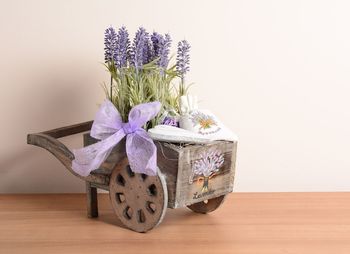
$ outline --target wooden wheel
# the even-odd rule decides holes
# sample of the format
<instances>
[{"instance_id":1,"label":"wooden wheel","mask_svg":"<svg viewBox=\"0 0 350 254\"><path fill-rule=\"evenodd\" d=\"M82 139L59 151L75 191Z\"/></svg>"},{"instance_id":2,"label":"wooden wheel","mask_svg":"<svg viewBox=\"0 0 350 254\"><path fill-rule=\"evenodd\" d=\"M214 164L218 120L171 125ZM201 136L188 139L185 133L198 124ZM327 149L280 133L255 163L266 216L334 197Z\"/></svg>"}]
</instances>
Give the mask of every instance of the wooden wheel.
<instances>
[{"instance_id":1,"label":"wooden wheel","mask_svg":"<svg viewBox=\"0 0 350 254\"><path fill-rule=\"evenodd\" d=\"M131 171L128 160L129 159L125 158L117 164L113 171L110 179L109 190L110 199L114 210L117 216L126 227L137 232L146 232L158 225L162 220L165 214L168 200L166 183L164 177L159 170L156 176L150 176L143 174L138 174Z\"/></svg>"},{"instance_id":2,"label":"wooden wheel","mask_svg":"<svg viewBox=\"0 0 350 254\"><path fill-rule=\"evenodd\" d=\"M197 213L200 213L205 214L211 212L215 210L223 203L226 196L227 195L223 195L221 196L207 200L201 202L195 203L186 207Z\"/></svg>"}]
</instances>

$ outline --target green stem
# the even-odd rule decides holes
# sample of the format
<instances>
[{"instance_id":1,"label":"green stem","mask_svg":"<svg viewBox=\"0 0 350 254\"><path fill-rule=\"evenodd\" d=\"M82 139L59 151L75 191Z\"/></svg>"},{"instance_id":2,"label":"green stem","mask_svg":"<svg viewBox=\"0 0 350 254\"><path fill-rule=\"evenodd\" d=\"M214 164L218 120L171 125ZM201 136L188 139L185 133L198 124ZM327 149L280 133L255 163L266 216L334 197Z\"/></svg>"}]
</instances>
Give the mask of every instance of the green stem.
<instances>
[{"instance_id":1,"label":"green stem","mask_svg":"<svg viewBox=\"0 0 350 254\"><path fill-rule=\"evenodd\" d=\"M204 179L203 186L201 191L203 192L201 193L206 192L207 192L209 188L209 177L204 177Z\"/></svg>"},{"instance_id":2,"label":"green stem","mask_svg":"<svg viewBox=\"0 0 350 254\"><path fill-rule=\"evenodd\" d=\"M113 78L111 74L110 83L110 97L111 103L113 98L112 92L113 94Z\"/></svg>"},{"instance_id":3,"label":"green stem","mask_svg":"<svg viewBox=\"0 0 350 254\"><path fill-rule=\"evenodd\" d=\"M185 82L184 77L181 77L181 82L179 92L180 97L184 95L185 95L185 89L184 85L185 87Z\"/></svg>"}]
</instances>

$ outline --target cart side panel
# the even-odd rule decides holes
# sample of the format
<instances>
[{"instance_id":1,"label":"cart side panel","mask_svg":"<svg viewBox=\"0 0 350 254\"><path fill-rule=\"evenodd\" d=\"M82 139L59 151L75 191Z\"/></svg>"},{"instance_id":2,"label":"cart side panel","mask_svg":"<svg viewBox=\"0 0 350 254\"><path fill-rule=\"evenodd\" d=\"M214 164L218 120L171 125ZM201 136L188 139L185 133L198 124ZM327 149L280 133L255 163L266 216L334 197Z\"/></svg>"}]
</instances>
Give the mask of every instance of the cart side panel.
<instances>
[{"instance_id":1,"label":"cart side panel","mask_svg":"<svg viewBox=\"0 0 350 254\"><path fill-rule=\"evenodd\" d=\"M182 207L230 193L233 189L235 170L236 152L237 142L220 141L206 145L195 145L186 147L180 151L176 193L175 207ZM217 172L214 162L215 160L221 157L223 155L223 163L219 166ZM202 174L198 173L198 170L206 171L209 167L214 167L210 174ZM193 169L197 167L197 172Z\"/></svg>"},{"instance_id":2,"label":"cart side panel","mask_svg":"<svg viewBox=\"0 0 350 254\"><path fill-rule=\"evenodd\" d=\"M178 171L179 157L178 146L171 144L163 142L155 141L157 148L157 164L160 170L165 176L166 181L167 185L168 195L168 208L175 208L176 188L177 177Z\"/></svg>"}]
</instances>

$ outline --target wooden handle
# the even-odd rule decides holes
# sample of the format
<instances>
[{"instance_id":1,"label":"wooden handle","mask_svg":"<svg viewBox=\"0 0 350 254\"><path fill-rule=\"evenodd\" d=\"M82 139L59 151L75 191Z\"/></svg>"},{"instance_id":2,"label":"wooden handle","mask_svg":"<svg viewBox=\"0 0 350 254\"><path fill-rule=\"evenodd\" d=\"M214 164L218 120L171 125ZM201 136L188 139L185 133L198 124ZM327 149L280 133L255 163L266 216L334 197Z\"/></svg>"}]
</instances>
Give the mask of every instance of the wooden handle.
<instances>
[{"instance_id":1,"label":"wooden handle","mask_svg":"<svg viewBox=\"0 0 350 254\"><path fill-rule=\"evenodd\" d=\"M33 134L28 134L27 139L27 143L33 145L44 148L56 157L72 174L86 181L98 184L105 185L109 182L107 178L103 175L91 174L86 177L81 176L74 172L72 168L72 161L74 160L74 156L72 152L61 142L57 138L63 137L87 131L91 129L92 121L83 123L69 126L55 129L39 133Z\"/></svg>"},{"instance_id":2,"label":"wooden handle","mask_svg":"<svg viewBox=\"0 0 350 254\"><path fill-rule=\"evenodd\" d=\"M44 134L45 134L54 138L59 138L71 135L77 134L83 132L89 131L91 128L93 121L87 121L89 122L85 122L77 124L59 128L54 129L47 131L41 133Z\"/></svg>"}]
</instances>

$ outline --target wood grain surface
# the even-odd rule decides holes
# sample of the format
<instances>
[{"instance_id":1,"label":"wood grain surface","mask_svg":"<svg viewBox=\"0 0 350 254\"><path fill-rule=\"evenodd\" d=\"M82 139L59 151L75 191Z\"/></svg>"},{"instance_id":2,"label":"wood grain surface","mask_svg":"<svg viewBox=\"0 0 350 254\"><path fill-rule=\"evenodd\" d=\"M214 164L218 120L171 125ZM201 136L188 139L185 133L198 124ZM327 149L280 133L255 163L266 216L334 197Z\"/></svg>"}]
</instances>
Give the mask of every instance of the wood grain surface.
<instances>
[{"instance_id":1,"label":"wood grain surface","mask_svg":"<svg viewBox=\"0 0 350 254\"><path fill-rule=\"evenodd\" d=\"M86 217L86 198L84 194L25 195L0 195L0 253L82 253L86 254L91 253L97 254L108 253L164 253L168 254L177 253L203 254L208 253L257 254L294 253L321 254L325 253L344 254L350 253L350 193L234 193L229 195L222 206L211 214L201 215L184 208L172 210L168 209L166 216L160 226L145 234L137 233L120 227L120 223L114 214L107 194L99 194L99 217L92 219Z\"/></svg>"}]
</instances>

